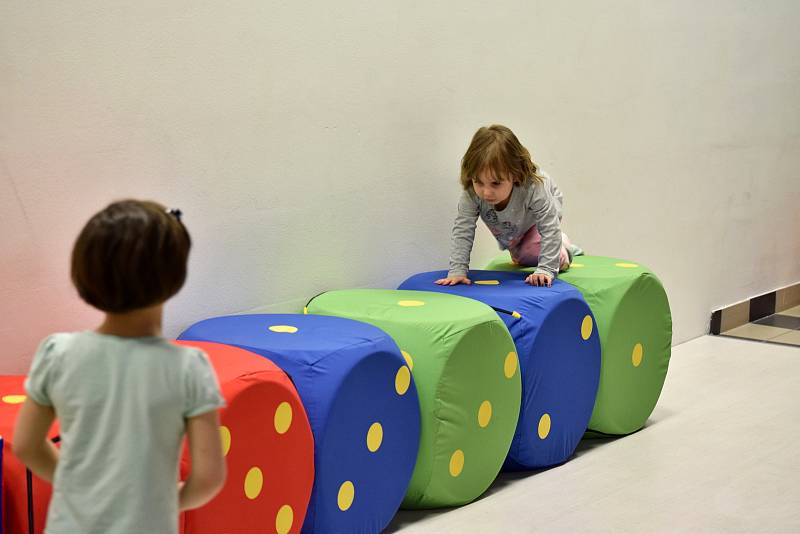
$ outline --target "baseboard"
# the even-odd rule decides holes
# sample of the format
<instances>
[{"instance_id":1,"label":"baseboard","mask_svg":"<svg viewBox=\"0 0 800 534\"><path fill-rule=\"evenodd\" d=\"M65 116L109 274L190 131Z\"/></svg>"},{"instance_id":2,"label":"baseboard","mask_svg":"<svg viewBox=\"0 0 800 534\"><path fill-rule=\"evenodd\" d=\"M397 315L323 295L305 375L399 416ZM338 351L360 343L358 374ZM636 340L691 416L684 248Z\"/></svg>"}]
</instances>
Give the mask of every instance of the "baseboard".
<instances>
[{"instance_id":1,"label":"baseboard","mask_svg":"<svg viewBox=\"0 0 800 534\"><path fill-rule=\"evenodd\" d=\"M711 317L710 332L715 335L784 310L800 305L800 282L792 285L731 305L713 312Z\"/></svg>"}]
</instances>

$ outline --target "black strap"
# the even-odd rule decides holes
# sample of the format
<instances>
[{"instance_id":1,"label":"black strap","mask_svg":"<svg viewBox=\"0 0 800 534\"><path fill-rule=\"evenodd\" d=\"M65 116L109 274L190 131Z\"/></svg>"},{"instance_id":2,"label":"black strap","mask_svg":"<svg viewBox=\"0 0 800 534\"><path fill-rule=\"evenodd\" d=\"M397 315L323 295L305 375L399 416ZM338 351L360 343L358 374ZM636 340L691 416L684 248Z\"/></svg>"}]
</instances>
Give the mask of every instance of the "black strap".
<instances>
[{"instance_id":1,"label":"black strap","mask_svg":"<svg viewBox=\"0 0 800 534\"><path fill-rule=\"evenodd\" d=\"M34 534L34 513L33 509L32 480L32 472L26 468L27 496L28 527L29 534Z\"/></svg>"}]
</instances>

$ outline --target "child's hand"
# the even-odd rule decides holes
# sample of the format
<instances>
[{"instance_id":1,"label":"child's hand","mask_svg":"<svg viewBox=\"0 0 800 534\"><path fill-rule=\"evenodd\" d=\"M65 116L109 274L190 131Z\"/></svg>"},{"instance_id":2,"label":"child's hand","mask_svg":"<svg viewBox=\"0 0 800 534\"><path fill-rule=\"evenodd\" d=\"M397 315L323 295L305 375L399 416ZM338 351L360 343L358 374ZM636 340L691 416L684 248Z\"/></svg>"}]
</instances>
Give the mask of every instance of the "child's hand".
<instances>
[{"instance_id":1,"label":"child's hand","mask_svg":"<svg viewBox=\"0 0 800 534\"><path fill-rule=\"evenodd\" d=\"M465 276L455 276L453 277L449 277L436 280L435 283L439 285L456 285L462 283L469 285L472 283L470 279Z\"/></svg>"},{"instance_id":2,"label":"child's hand","mask_svg":"<svg viewBox=\"0 0 800 534\"><path fill-rule=\"evenodd\" d=\"M542 273L535 273L528 276L525 280L525 282L531 285L536 286L543 286L552 287L552 277L546 274Z\"/></svg>"}]
</instances>

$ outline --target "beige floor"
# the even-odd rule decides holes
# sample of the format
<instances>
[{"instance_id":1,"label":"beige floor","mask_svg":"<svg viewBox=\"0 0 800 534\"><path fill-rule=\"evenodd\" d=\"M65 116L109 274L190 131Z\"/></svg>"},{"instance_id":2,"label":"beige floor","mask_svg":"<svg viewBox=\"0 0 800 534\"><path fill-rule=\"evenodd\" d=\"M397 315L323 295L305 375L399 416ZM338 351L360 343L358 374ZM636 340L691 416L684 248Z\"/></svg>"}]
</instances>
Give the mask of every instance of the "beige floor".
<instances>
[{"instance_id":1,"label":"beige floor","mask_svg":"<svg viewBox=\"0 0 800 534\"><path fill-rule=\"evenodd\" d=\"M442 511L401 511L385 532L406 534L419 533L487 534L504 533L772 533L800 533L800 348L729 338L706 336L675 347L662 396L645 430L621 439L583 442L573 459L559 467L527 475L502 474L482 498L468 506Z\"/></svg>"}]
</instances>

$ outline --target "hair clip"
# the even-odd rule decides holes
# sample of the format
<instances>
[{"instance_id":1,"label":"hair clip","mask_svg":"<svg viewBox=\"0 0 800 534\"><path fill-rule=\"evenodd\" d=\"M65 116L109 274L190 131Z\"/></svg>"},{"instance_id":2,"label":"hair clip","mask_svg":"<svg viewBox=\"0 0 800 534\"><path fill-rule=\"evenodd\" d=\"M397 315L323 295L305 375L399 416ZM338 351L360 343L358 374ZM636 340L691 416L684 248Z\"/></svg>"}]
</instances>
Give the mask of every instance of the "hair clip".
<instances>
[{"instance_id":1,"label":"hair clip","mask_svg":"<svg viewBox=\"0 0 800 534\"><path fill-rule=\"evenodd\" d=\"M166 210L167 213L173 216L180 222L181 220L182 215L182 211L179 209L175 208L171 208Z\"/></svg>"}]
</instances>

